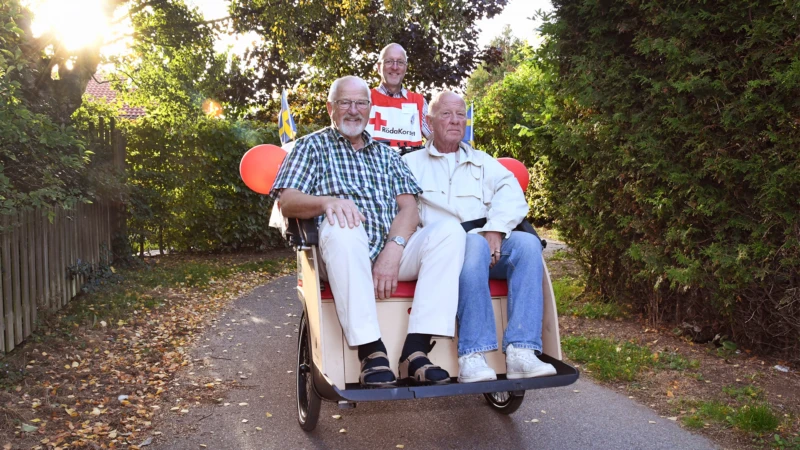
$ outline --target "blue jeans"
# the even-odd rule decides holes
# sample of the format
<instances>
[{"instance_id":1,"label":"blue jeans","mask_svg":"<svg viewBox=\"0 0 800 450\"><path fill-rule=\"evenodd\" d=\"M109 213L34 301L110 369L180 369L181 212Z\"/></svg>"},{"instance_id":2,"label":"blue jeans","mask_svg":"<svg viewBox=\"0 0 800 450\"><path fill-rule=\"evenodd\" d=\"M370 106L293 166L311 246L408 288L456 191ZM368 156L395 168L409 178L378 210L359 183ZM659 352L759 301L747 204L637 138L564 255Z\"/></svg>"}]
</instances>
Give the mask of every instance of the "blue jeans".
<instances>
[{"instance_id":1,"label":"blue jeans","mask_svg":"<svg viewBox=\"0 0 800 450\"><path fill-rule=\"evenodd\" d=\"M459 298L457 314L458 328L458 356L498 349L495 322L488 282L488 278L508 280L508 323L503 338L502 349L504 353L509 343L518 348L534 349L539 354L542 347L541 334L542 330L543 300L542 284L543 272L541 243L534 235L513 230L509 238L503 240L501 247L501 258L493 268L489 268L491 257L488 243L483 236L476 234L467 234L464 263L459 280Z\"/></svg>"}]
</instances>

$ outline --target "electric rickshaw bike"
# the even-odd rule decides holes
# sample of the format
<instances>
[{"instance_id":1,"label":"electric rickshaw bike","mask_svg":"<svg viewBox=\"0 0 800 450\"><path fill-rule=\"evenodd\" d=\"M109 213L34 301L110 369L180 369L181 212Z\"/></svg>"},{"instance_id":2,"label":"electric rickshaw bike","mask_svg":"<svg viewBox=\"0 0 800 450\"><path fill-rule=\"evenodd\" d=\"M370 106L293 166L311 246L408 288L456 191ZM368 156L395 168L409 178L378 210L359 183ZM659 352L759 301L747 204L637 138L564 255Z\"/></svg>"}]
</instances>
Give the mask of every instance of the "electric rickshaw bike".
<instances>
[{"instance_id":1,"label":"electric rickshaw bike","mask_svg":"<svg viewBox=\"0 0 800 450\"><path fill-rule=\"evenodd\" d=\"M318 231L315 220L285 219L279 216L285 236L297 252L297 294L303 306L297 345L296 389L297 418L301 428L308 432L315 428L319 417L322 400L337 402L340 408L352 408L359 402L417 399L461 395L483 395L491 408L502 414L511 414L519 408L527 390L565 386L576 382L580 374L575 368L561 361L562 357L555 299L548 270L544 263L543 289L544 307L542 330L543 353L539 359L556 367L556 375L536 378L507 379L504 354L499 351L485 353L486 361L497 373L497 381L458 383L454 376L449 384L427 386L405 385L377 388L366 388L359 385L360 365L356 347L348 346L338 319L333 296L328 284L320 280L319 269ZM389 355L399 355L405 338L416 282L399 282L397 290L391 299L377 300L377 309L382 338ZM435 346L429 354L431 359L452 375L458 375L457 334L454 338L434 336ZM507 285L505 280L489 280L491 295L499 343L507 323ZM524 220L518 229L534 233L533 227ZM396 374L398 362L392 358L389 364ZM277 225L274 216L270 225Z\"/></svg>"}]
</instances>

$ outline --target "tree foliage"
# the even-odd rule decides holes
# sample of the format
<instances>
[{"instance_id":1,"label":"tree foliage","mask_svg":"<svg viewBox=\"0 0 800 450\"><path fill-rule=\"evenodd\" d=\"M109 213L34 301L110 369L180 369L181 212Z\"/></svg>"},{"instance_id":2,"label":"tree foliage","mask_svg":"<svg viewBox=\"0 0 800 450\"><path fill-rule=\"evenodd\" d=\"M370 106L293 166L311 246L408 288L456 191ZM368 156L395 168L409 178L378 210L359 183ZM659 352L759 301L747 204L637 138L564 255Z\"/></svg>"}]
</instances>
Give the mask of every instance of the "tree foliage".
<instances>
[{"instance_id":1,"label":"tree foliage","mask_svg":"<svg viewBox=\"0 0 800 450\"><path fill-rule=\"evenodd\" d=\"M489 47L498 54L494 63L485 62L475 70L468 80L466 100L474 105L474 123L476 147L498 156L514 157L524 162L531 172L531 182L528 189L527 196L530 207L530 219L539 224L550 223L552 219L549 209L549 200L543 185L547 158L537 149L537 142L530 136L520 131L520 127L537 127L540 119L530 111L541 111L547 98L547 92L544 88L544 75L535 61L533 48L513 37L510 28L506 28L501 36L493 40Z\"/></svg>"},{"instance_id":2,"label":"tree foliage","mask_svg":"<svg viewBox=\"0 0 800 450\"><path fill-rule=\"evenodd\" d=\"M324 116L324 95L333 79L346 75L359 75L375 85L379 80L374 68L380 49L390 42L397 42L407 50L410 66L404 82L410 87L425 92L433 88L458 86L485 56L477 44L478 30L475 23L480 19L493 16L501 11L508 0L457 0L444 2L439 0L356 0L352 1L320 0L296 2L291 8L282 2L266 0L232 0L231 5L233 29L240 32L256 31L265 39L247 55L246 60L260 72L254 84L255 91L278 92L282 86L297 86L297 94L306 99L304 107L298 109L309 121Z\"/></svg>"},{"instance_id":3,"label":"tree foliage","mask_svg":"<svg viewBox=\"0 0 800 450\"><path fill-rule=\"evenodd\" d=\"M250 75L233 56L214 52L215 28L204 23L199 15L178 1L159 9L144 9L134 15L134 26L149 38L136 40L129 55L118 59L114 85L124 103L145 108L145 117L124 124L127 139L129 235L134 244L150 245L182 251L213 250L247 247L269 247L280 243L280 236L266 225L273 201L247 189L239 177L238 164L245 151L258 144L279 142L276 126L240 119L247 112L245 99L230 96L231 80L245 78ZM181 22L178 34L164 34L164 26Z\"/></svg>"},{"instance_id":4,"label":"tree foliage","mask_svg":"<svg viewBox=\"0 0 800 450\"><path fill-rule=\"evenodd\" d=\"M124 10L133 24L132 44L134 51L125 58L111 59L118 67L136 65L142 57L152 60L140 62L144 65L155 63L155 58L168 58L163 53L178 53L191 48L195 53L183 53L184 58L204 59L209 65L208 77L190 81L211 83L223 76L225 81L214 86L214 98L226 108L226 114L239 116L250 111L242 106L266 110L265 115L271 118L278 109L274 94L287 87L296 88L296 97L303 99L297 107L302 122L324 121L324 94L333 78L354 73L376 83L377 77L373 69L378 51L389 42L399 42L407 48L412 64L406 82L412 87L426 91L434 86L458 86L484 56L477 46L477 20L500 13L508 0L460 0L449 2L434 0L360 0L344 2L325 0L299 2L289 7L286 3L263 0L228 0L230 16L214 20L204 20L198 10L190 8L183 0L106 0L105 14L110 18ZM49 99L56 107L57 122L66 123L80 104L85 87L102 60L100 50L105 42L99 41L81 50L69 51L51 32L33 39L29 21L23 23L26 37L25 52L42 75L57 67L58 79L42 76L31 78L25 89L30 98ZM242 61L213 54L213 40L222 33L255 33L262 37ZM136 73L126 71L126 78L135 79ZM75 67L70 70L66 69L68 59Z\"/></svg>"},{"instance_id":5,"label":"tree foliage","mask_svg":"<svg viewBox=\"0 0 800 450\"><path fill-rule=\"evenodd\" d=\"M26 92L27 84L41 75L25 52L25 34L20 25L29 20L28 12L15 0L0 3L0 214L9 214L21 208L51 206L58 203L67 206L83 199L89 187L84 182L84 170L89 160L90 153L71 127L60 125L51 119L52 104L32 99Z\"/></svg>"},{"instance_id":6,"label":"tree foliage","mask_svg":"<svg viewBox=\"0 0 800 450\"><path fill-rule=\"evenodd\" d=\"M245 189L238 175L238 162L245 150L258 143L278 143L274 122L280 88L295 85L292 105L294 113L305 113L306 119L299 122L323 124L329 120L324 111L326 89L334 77L355 73L369 79L378 49L394 39L406 45L416 66L408 78L420 84L438 76L428 70L448 71L449 78L440 81L457 84L478 58L474 43L467 44L462 40L475 37L474 20L498 11L506 2L497 0L480 5L479 9L464 9L468 2L458 2L438 12L439 24L422 27L412 36L399 31L417 27L412 20L423 18L405 2L340 4L326 1L305 2L292 9L272 2L231 2L231 22L204 23L198 14L179 2L165 2L160 8L133 9L133 23L138 36L129 55L116 61L118 69L115 87L127 104L146 107L146 117L127 125L131 216L129 224L134 239L181 250L193 250L275 245L280 240L265 226L272 202ZM234 56L216 54L213 49L214 35L228 25L238 32L258 31L265 40L241 61ZM224 115L210 119L200 106L211 99L219 103ZM365 14L377 7L384 24L375 34L375 14L368 20ZM421 42L422 36L438 36L439 41ZM433 57L427 57L438 42L442 46ZM164 33L170 23L180 33ZM420 2L428 12L435 2ZM260 120L246 120L247 115Z\"/></svg>"},{"instance_id":7,"label":"tree foliage","mask_svg":"<svg viewBox=\"0 0 800 450\"><path fill-rule=\"evenodd\" d=\"M103 3L107 17L119 17L122 10L133 27L129 53L103 60L100 40L82 49L71 51L50 32L33 38L29 14L10 30L20 49L10 67L16 68L17 60L24 61L15 89L39 117L18 134L24 139L36 136L47 145L29 146L30 157L17 167L10 163L4 165L5 174L15 170L21 176L5 183L17 190L25 174L29 183L47 181L65 192L49 193L48 201L65 197L68 189L80 185L83 191L69 191L70 198L86 193L123 198L130 203L130 231L139 239L178 249L204 249L269 245L275 237L265 230L270 201L243 188L236 167L243 152L257 143L278 143L274 125L280 89L294 88L292 107L300 123L321 125L328 121L324 110L325 94L333 78L348 74L357 74L377 84L374 66L378 51L389 42L399 42L407 48L412 65L406 80L410 87L424 91L434 87L458 85L484 56L477 46L477 20L500 12L508 0L460 0L449 3L431 0L360 0L344 2L317 0L292 4L260 0L235 0L228 2L230 17L207 21L183 0L108 0ZM118 124L128 135L127 188L95 161L89 167L90 155L81 141L72 137L74 128L85 131L114 115L114 106L85 102L82 93L101 62L113 62L114 72L105 74L125 104L145 107L146 117ZM231 32L256 32L263 38L243 59L213 50L218 35ZM25 167L38 159L58 162L26 175ZM7 152L9 161L24 154L16 150ZM208 116L208 103L218 108L215 117Z\"/></svg>"},{"instance_id":8,"label":"tree foliage","mask_svg":"<svg viewBox=\"0 0 800 450\"><path fill-rule=\"evenodd\" d=\"M544 109L530 112L539 118L542 125L527 130L548 158L547 188L563 233L590 270L590 283L605 296L638 304L655 320L664 318L709 325L744 343L782 351L796 359L800 352L800 158L800 127L800 42L797 38L797 18L800 8L796 2L762 1L699 2L554 0L555 13L542 28L548 40L540 54L552 97Z\"/></svg>"},{"instance_id":9,"label":"tree foliage","mask_svg":"<svg viewBox=\"0 0 800 450\"><path fill-rule=\"evenodd\" d=\"M61 205L67 207L77 201L87 201L100 195L119 198L122 192L119 178L108 171L102 155L94 155L82 135L91 121L85 110L76 114L83 102L83 92L101 60L99 41L82 50L70 51L50 31L36 38L31 31L32 13L17 0L10 0L0 4L0 46L2 50L0 57L0 200L0 212L11 212L20 207ZM180 49L186 44L195 43L187 51L196 51L201 48L211 49L214 34L203 27L203 22L180 1L151 2L133 0L106 2L107 14L124 4L131 7L130 13L138 28L135 41L141 48L149 43L160 47ZM206 71L219 73L219 57L206 50L195 56L195 67L203 67L203 71L193 73L194 79L182 79L188 86L211 78L219 87L218 78L205 75ZM152 106L177 102L161 102L163 97L180 97L176 82L162 90L150 89L148 99ZM166 57L189 58L186 52ZM152 101L157 91L162 96ZM156 56L141 51L140 55Z\"/></svg>"},{"instance_id":10,"label":"tree foliage","mask_svg":"<svg viewBox=\"0 0 800 450\"><path fill-rule=\"evenodd\" d=\"M506 25L500 35L492 39L484 52L484 59L470 75L466 82L466 90L465 95L467 99L481 99L492 85L503 80L507 73L515 72L521 63L530 56L532 49L528 44L515 37L510 26Z\"/></svg>"}]
</instances>

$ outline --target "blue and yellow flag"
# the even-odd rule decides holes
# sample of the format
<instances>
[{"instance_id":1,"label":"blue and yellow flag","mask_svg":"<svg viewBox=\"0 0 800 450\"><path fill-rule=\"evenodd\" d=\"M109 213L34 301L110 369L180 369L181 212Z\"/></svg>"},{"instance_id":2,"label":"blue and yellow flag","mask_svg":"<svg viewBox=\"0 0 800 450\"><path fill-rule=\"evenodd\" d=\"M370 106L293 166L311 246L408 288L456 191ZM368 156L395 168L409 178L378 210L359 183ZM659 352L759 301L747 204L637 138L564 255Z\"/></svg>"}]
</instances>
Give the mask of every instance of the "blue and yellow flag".
<instances>
[{"instance_id":1,"label":"blue and yellow flag","mask_svg":"<svg viewBox=\"0 0 800 450\"><path fill-rule=\"evenodd\" d=\"M278 119L279 131L280 139L282 144L286 144L295 138L297 131L296 125L290 112L285 88L282 92L281 101L281 108Z\"/></svg>"},{"instance_id":2,"label":"blue and yellow flag","mask_svg":"<svg viewBox=\"0 0 800 450\"><path fill-rule=\"evenodd\" d=\"M474 147L474 143L473 120L473 104L471 104L467 112L467 118L465 134L464 139L463 137L462 142L468 143L470 146Z\"/></svg>"}]
</instances>

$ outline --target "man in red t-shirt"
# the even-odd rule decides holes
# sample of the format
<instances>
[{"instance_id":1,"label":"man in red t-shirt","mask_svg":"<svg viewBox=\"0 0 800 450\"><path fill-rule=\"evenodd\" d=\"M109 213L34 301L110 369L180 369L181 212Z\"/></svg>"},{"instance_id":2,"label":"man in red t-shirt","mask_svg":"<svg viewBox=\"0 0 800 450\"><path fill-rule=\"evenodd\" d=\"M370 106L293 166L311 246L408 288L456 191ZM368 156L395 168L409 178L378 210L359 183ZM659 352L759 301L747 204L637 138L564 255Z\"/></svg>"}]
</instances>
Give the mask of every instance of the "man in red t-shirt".
<instances>
[{"instance_id":1,"label":"man in red t-shirt","mask_svg":"<svg viewBox=\"0 0 800 450\"><path fill-rule=\"evenodd\" d=\"M428 112L428 103L422 95L409 91L401 85L407 69L408 61L404 48L398 44L392 43L382 49L376 68L381 77L381 83L378 87L371 90L372 107L370 113L369 123L366 130L377 140L387 141L391 147L410 146L421 146L423 137L427 138L431 133L426 120Z\"/></svg>"}]
</instances>

